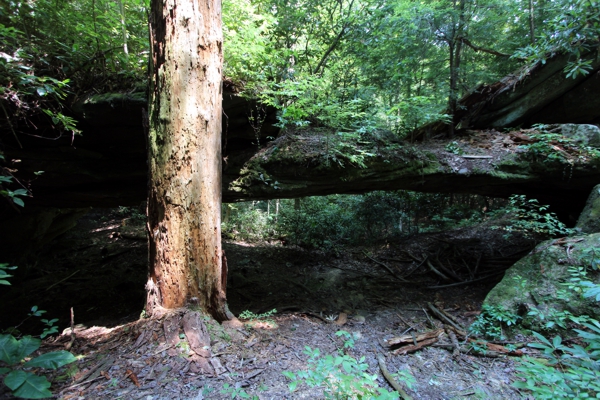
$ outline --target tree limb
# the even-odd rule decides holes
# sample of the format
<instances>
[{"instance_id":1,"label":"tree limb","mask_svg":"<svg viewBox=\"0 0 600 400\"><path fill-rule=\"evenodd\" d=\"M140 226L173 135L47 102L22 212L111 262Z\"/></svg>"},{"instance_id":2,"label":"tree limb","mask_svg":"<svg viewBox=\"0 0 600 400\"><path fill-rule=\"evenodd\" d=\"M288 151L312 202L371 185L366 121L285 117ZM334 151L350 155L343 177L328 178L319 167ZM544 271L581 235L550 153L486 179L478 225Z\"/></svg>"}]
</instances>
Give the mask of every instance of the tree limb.
<instances>
[{"instance_id":1,"label":"tree limb","mask_svg":"<svg viewBox=\"0 0 600 400\"><path fill-rule=\"evenodd\" d=\"M346 33L347 25L344 25L341 30L327 50L324 54L316 67L313 72L313 74L317 74L326 61L329 56L336 48L340 42L345 33Z\"/></svg>"},{"instance_id":2,"label":"tree limb","mask_svg":"<svg viewBox=\"0 0 600 400\"><path fill-rule=\"evenodd\" d=\"M402 387L393 377L389 372L386 367L385 360L382 354L378 354L377 357L378 363L383 375L387 379L390 384L400 395L402 399L407 400L412 400L412 397L405 392Z\"/></svg>"},{"instance_id":3,"label":"tree limb","mask_svg":"<svg viewBox=\"0 0 600 400\"><path fill-rule=\"evenodd\" d=\"M489 49L488 49L474 45L469 39L462 37L461 37L457 39L461 42L472 48L474 51L479 52L479 51L487 53L501 57L509 57L512 55L508 54L499 52L495 50Z\"/></svg>"}]
</instances>

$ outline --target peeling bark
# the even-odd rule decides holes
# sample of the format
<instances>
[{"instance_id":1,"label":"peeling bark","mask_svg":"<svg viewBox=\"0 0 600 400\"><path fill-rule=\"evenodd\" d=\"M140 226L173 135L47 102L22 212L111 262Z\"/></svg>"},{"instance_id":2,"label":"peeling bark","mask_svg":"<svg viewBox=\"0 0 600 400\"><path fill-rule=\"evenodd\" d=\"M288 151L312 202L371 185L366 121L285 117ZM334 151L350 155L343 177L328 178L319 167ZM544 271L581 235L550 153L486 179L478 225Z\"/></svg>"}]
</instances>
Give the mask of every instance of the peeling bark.
<instances>
[{"instance_id":1,"label":"peeling bark","mask_svg":"<svg viewBox=\"0 0 600 400\"><path fill-rule=\"evenodd\" d=\"M150 125L148 145L149 159L148 228L149 234L149 267L147 313L151 315L159 308L176 308L185 306L192 298L198 299L198 304L220 322L229 318L223 281L220 221L221 191L222 37L220 0L201 2L190 0L153 0L151 6L151 42L153 53L153 67L150 88Z\"/></svg>"}]
</instances>

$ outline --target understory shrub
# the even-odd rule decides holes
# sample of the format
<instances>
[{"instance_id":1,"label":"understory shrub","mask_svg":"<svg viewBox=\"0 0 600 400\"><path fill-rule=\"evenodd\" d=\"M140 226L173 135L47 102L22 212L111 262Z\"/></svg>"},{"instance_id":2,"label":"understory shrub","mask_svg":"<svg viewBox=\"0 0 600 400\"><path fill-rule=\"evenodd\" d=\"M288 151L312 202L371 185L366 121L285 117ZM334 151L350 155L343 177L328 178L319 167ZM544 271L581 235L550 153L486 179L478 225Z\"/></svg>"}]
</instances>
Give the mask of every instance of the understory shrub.
<instances>
[{"instance_id":1,"label":"understory shrub","mask_svg":"<svg viewBox=\"0 0 600 400\"><path fill-rule=\"evenodd\" d=\"M561 332L550 339L538 332L531 332L539 341L528 346L542 350L542 358L530 357L525 357L518 368L518 380L513 385L518 388L531 392L535 399L577 399L600 398L600 322L586 315L575 316L567 311L558 311L546 316L538 310L531 310L528 315L541 320L540 327L549 332L558 328ZM598 273L598 263L592 262L590 267L571 267L571 279L563 284L567 290L571 290L586 298L591 298L598 302L600 301L600 285L587 280L587 272L591 267L593 273ZM563 338L560 334L571 336L570 333L576 333L576 337ZM595 260L596 249L591 249L592 259Z\"/></svg>"},{"instance_id":2,"label":"understory shrub","mask_svg":"<svg viewBox=\"0 0 600 400\"><path fill-rule=\"evenodd\" d=\"M508 233L520 232L527 237L534 237L544 239L571 235L574 231L566 227L566 225L559 220L555 214L549 211L549 206L539 204L538 200L534 199L527 199L525 195L514 195L509 198L508 204L503 208L496 211L494 216L506 218L505 224L496 228L504 230Z\"/></svg>"},{"instance_id":3,"label":"understory shrub","mask_svg":"<svg viewBox=\"0 0 600 400\"><path fill-rule=\"evenodd\" d=\"M505 200L472 195L433 194L403 191L389 192L378 191L360 195L333 195L292 200L287 199L230 204L224 205L224 212L222 230L225 237L230 239L255 240L283 239L287 243L313 248L331 250L344 245L353 245L378 242L412 235L421 232L434 231L466 226L478 223L485 219L488 211L496 209L504 204Z\"/></svg>"},{"instance_id":4,"label":"understory shrub","mask_svg":"<svg viewBox=\"0 0 600 400\"><path fill-rule=\"evenodd\" d=\"M322 388L324 397L328 399L399 399L399 394L395 391L391 392L384 388L379 387L377 374L370 374L368 365L364 356L357 360L343 350L354 348L354 341L352 335L345 331L338 331L335 336L343 336L345 340L343 348L337 350L337 353L330 355L321 355L320 348L313 349L306 345L304 353L308 356L308 366L306 370L294 372L284 370L283 375L290 379L289 390L293 393L301 385ZM414 377L406 371L400 371L399 376L410 389L415 381Z\"/></svg>"},{"instance_id":5,"label":"understory shrub","mask_svg":"<svg viewBox=\"0 0 600 400\"><path fill-rule=\"evenodd\" d=\"M15 397L30 399L37 399L53 397L49 389L51 384L44 375L37 375L38 369L55 369L76 361L76 357L69 352L64 350L46 353L32 359L30 357L41 345L41 339L51 334L56 333L58 328L53 325L59 320L55 319L41 319L46 326L39 339L29 335L18 338L9 333L0 334L0 375L4 375L3 383L9 388ZM0 285L11 285L6 279L12 276L6 272L17 268L3 263L0 267ZM33 306L28 317L40 317L45 311L39 310L37 306ZM15 334L19 331L14 327L9 330Z\"/></svg>"}]
</instances>

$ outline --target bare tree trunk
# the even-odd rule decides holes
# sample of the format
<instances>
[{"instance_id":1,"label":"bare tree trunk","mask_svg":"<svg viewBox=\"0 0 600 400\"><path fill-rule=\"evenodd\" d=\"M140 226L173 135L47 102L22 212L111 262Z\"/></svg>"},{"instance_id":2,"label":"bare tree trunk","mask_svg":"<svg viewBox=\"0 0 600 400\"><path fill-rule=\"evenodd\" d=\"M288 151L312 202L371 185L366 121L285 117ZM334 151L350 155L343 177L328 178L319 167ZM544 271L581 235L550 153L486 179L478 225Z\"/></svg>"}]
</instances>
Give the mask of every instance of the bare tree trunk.
<instances>
[{"instance_id":1,"label":"bare tree trunk","mask_svg":"<svg viewBox=\"0 0 600 400\"><path fill-rule=\"evenodd\" d=\"M191 299L220 322L231 318L226 303L226 265L222 261L220 218L221 198L222 33L220 0L151 0L151 42L153 53L150 89L149 172L150 179L148 203L149 259L148 295L146 312L151 315L165 308L184 307Z\"/></svg>"},{"instance_id":2,"label":"bare tree trunk","mask_svg":"<svg viewBox=\"0 0 600 400\"><path fill-rule=\"evenodd\" d=\"M449 43L449 59L450 79L449 104L450 118L450 122L448 126L448 136L451 140L454 136L455 124L456 124L455 117L457 106L457 96L456 92L457 88L457 69L455 66L455 44L452 40Z\"/></svg>"},{"instance_id":3,"label":"bare tree trunk","mask_svg":"<svg viewBox=\"0 0 600 400\"><path fill-rule=\"evenodd\" d=\"M533 0L529 0L529 25L530 34L529 32L530 37L530 41L532 45L535 45L535 33L534 12L534 7Z\"/></svg>"},{"instance_id":4,"label":"bare tree trunk","mask_svg":"<svg viewBox=\"0 0 600 400\"><path fill-rule=\"evenodd\" d=\"M452 29L452 36L448 42L449 48L450 87L449 97L450 123L448 130L448 138L454 138L455 128L458 122L456 118L456 114L458 103L458 86L460 65L461 61L462 43L465 26L465 0L460 0L458 4L454 0L454 5L455 11L458 7L459 14L458 21L455 22Z\"/></svg>"}]
</instances>

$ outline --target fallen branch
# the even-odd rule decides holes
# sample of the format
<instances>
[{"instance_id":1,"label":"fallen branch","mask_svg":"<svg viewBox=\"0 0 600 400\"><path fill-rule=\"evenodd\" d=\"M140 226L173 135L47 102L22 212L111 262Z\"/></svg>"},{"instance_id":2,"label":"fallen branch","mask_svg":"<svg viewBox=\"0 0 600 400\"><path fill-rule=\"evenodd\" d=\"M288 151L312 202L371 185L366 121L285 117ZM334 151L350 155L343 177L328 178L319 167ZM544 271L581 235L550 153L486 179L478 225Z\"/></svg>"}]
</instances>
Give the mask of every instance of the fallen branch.
<instances>
[{"instance_id":1,"label":"fallen branch","mask_svg":"<svg viewBox=\"0 0 600 400\"><path fill-rule=\"evenodd\" d=\"M410 251L407 250L403 251L411 257L411 258L417 262L422 263L428 258L426 256L425 259L422 260L413 255Z\"/></svg>"},{"instance_id":2,"label":"fallen branch","mask_svg":"<svg viewBox=\"0 0 600 400\"><path fill-rule=\"evenodd\" d=\"M428 286L427 289L438 289L452 287L457 286L466 285L477 282L483 281L488 279L505 273L507 271L502 271L500 272L488 275L484 277L467 281L443 285L432 286Z\"/></svg>"},{"instance_id":3,"label":"fallen branch","mask_svg":"<svg viewBox=\"0 0 600 400\"><path fill-rule=\"evenodd\" d=\"M412 400L412 397L406 393L402 387L393 377L389 372L386 367L385 360L383 355L379 353L377 356L378 363L383 375L390 384L400 395L402 399L407 400Z\"/></svg>"},{"instance_id":4,"label":"fallen branch","mask_svg":"<svg viewBox=\"0 0 600 400\"><path fill-rule=\"evenodd\" d=\"M394 351L393 352L394 355L403 355L405 354L414 352L421 349L422 348L433 344L437 342L439 338L435 338L427 339L420 342L415 345L411 345L402 347Z\"/></svg>"},{"instance_id":5,"label":"fallen branch","mask_svg":"<svg viewBox=\"0 0 600 400\"><path fill-rule=\"evenodd\" d=\"M355 270L347 268L343 268L338 266L333 265L329 265L326 267L338 269L344 271L350 272L361 275L371 278L377 278L376 276L360 271Z\"/></svg>"},{"instance_id":6,"label":"fallen branch","mask_svg":"<svg viewBox=\"0 0 600 400\"><path fill-rule=\"evenodd\" d=\"M426 262L429 267L431 271L435 273L443 279L447 281L451 279L449 278L441 272L436 269L428 259Z\"/></svg>"},{"instance_id":7,"label":"fallen branch","mask_svg":"<svg viewBox=\"0 0 600 400\"><path fill-rule=\"evenodd\" d=\"M492 351L490 352L501 354L515 356L522 356L523 352L519 350L510 350L504 346L488 342L482 340L478 340L471 338L467 338L468 342L472 343L471 348L476 352L486 353ZM488 350L480 350L481 347L484 347Z\"/></svg>"},{"instance_id":8,"label":"fallen branch","mask_svg":"<svg viewBox=\"0 0 600 400\"><path fill-rule=\"evenodd\" d=\"M377 260L371 257L367 254L365 252L365 256L374 262L386 269L394 278L399 280L403 282L406 282L406 280L396 275L392 269L384 263Z\"/></svg>"},{"instance_id":9,"label":"fallen branch","mask_svg":"<svg viewBox=\"0 0 600 400\"><path fill-rule=\"evenodd\" d=\"M452 315L440 307L440 308L437 309L447 317L453 321L460 327L463 332L465 329L459 321Z\"/></svg>"},{"instance_id":10,"label":"fallen branch","mask_svg":"<svg viewBox=\"0 0 600 400\"><path fill-rule=\"evenodd\" d=\"M428 303L428 308L441 320L449 324L459 330L465 330L437 309L432 303Z\"/></svg>"},{"instance_id":11,"label":"fallen branch","mask_svg":"<svg viewBox=\"0 0 600 400\"><path fill-rule=\"evenodd\" d=\"M430 325L433 329L436 329L437 327L433 321L429 316L425 308L422 308L422 310L426 316L427 319Z\"/></svg>"},{"instance_id":12,"label":"fallen branch","mask_svg":"<svg viewBox=\"0 0 600 400\"><path fill-rule=\"evenodd\" d=\"M379 257L384 260L399 262L402 263L410 263L413 261L409 260L404 260L395 258L385 257Z\"/></svg>"},{"instance_id":13,"label":"fallen branch","mask_svg":"<svg viewBox=\"0 0 600 400\"><path fill-rule=\"evenodd\" d=\"M466 339L468 336L465 330L456 329L454 326L447 326L445 327L451 330L462 339Z\"/></svg>"},{"instance_id":14,"label":"fallen branch","mask_svg":"<svg viewBox=\"0 0 600 400\"><path fill-rule=\"evenodd\" d=\"M485 353L474 351L474 354L480 356L492 358L498 358L502 356L504 354L495 353L497 352L488 351ZM451 350L451 352L454 348L455 347L451 344L437 344L437 343L432 345L432 347L442 348L447 350ZM461 353L466 354L470 354L473 349L465 346L461 346L460 349L459 349Z\"/></svg>"},{"instance_id":15,"label":"fallen branch","mask_svg":"<svg viewBox=\"0 0 600 400\"><path fill-rule=\"evenodd\" d=\"M411 335L405 335L393 338L388 341L389 346L394 346L400 344L406 343L410 343L416 340L418 342L431 338L435 338L439 337L442 333L444 329L438 329L436 330L430 331L423 333L418 334L414 337Z\"/></svg>"},{"instance_id":16,"label":"fallen branch","mask_svg":"<svg viewBox=\"0 0 600 400\"><path fill-rule=\"evenodd\" d=\"M79 270L78 270L73 273L65 278L49 286L44 290L47 291L53 287L60 284L61 283L67 280L79 272L81 271Z\"/></svg>"},{"instance_id":17,"label":"fallen branch","mask_svg":"<svg viewBox=\"0 0 600 400\"><path fill-rule=\"evenodd\" d=\"M76 337L74 329L74 311L73 307L70 308L71 324L71 338L69 342L65 345L65 349L68 351L71 350L72 347L76 339Z\"/></svg>"},{"instance_id":18,"label":"fallen branch","mask_svg":"<svg viewBox=\"0 0 600 400\"><path fill-rule=\"evenodd\" d=\"M485 350L479 349L469 346L460 346L459 351L464 354L468 354L472 353L479 356L491 358L499 358L505 356L522 356L523 353L519 350L515 351L508 351L508 349L504 349L507 351ZM432 344L432 347L443 348L449 350L454 350L454 344Z\"/></svg>"},{"instance_id":19,"label":"fallen branch","mask_svg":"<svg viewBox=\"0 0 600 400\"><path fill-rule=\"evenodd\" d=\"M109 356L95 366L91 368L88 372L84 374L70 386L62 390L61 393L83 385L89 384L99 379L103 379L105 377L101 376L101 371L107 371L113 365L117 358Z\"/></svg>"},{"instance_id":20,"label":"fallen branch","mask_svg":"<svg viewBox=\"0 0 600 400\"><path fill-rule=\"evenodd\" d=\"M455 358L459 356L460 354L460 346L457 339L455 332L447 326L445 326L445 330L449 337L451 341L453 348L452 356Z\"/></svg>"},{"instance_id":21,"label":"fallen branch","mask_svg":"<svg viewBox=\"0 0 600 400\"><path fill-rule=\"evenodd\" d=\"M294 284L299 287L303 289L309 293L309 294L313 294L313 291L304 285L291 279L286 279L284 280L290 283Z\"/></svg>"},{"instance_id":22,"label":"fallen branch","mask_svg":"<svg viewBox=\"0 0 600 400\"><path fill-rule=\"evenodd\" d=\"M476 263L474 271L471 277L474 278L477 274L477 272L479 268L483 253L480 253Z\"/></svg>"},{"instance_id":23,"label":"fallen branch","mask_svg":"<svg viewBox=\"0 0 600 400\"><path fill-rule=\"evenodd\" d=\"M298 314L302 314L319 319L325 323L329 323L332 321L329 321L325 318L321 316L318 314L310 312L302 311L303 312L298 312Z\"/></svg>"},{"instance_id":24,"label":"fallen branch","mask_svg":"<svg viewBox=\"0 0 600 400\"><path fill-rule=\"evenodd\" d=\"M465 159L490 159L494 158L492 156L482 155L462 155L461 157Z\"/></svg>"},{"instance_id":25,"label":"fallen branch","mask_svg":"<svg viewBox=\"0 0 600 400\"><path fill-rule=\"evenodd\" d=\"M406 274L403 277L403 279L405 279L409 277L411 275L417 270L426 262L427 258L426 258L422 261L420 261L418 265L411 270Z\"/></svg>"},{"instance_id":26,"label":"fallen branch","mask_svg":"<svg viewBox=\"0 0 600 400\"><path fill-rule=\"evenodd\" d=\"M464 281L450 269L445 266L437 259L437 264L442 271L447 274L451 276L455 280L459 282L460 282Z\"/></svg>"}]
</instances>

